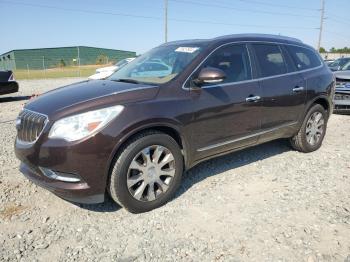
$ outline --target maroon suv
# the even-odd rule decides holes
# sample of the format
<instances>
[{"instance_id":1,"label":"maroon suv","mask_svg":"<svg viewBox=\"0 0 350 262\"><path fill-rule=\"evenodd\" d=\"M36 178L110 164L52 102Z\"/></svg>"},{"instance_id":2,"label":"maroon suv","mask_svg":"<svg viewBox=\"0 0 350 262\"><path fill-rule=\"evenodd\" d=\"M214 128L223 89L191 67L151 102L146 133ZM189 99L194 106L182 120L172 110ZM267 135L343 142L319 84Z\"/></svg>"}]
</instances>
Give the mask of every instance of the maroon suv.
<instances>
[{"instance_id":1,"label":"maroon suv","mask_svg":"<svg viewBox=\"0 0 350 262\"><path fill-rule=\"evenodd\" d=\"M105 80L85 81L51 91L29 102L19 115L16 124L18 132L15 144L16 155L22 161L20 169L30 180L68 200L83 203L96 203L104 201L106 192L118 203L132 212L145 212L160 206L171 198L180 184L183 171L206 159L279 138L289 138L293 148L302 152L312 152L320 147L326 131L327 121L332 111L332 100L335 82L331 72L314 49L293 38L267 35L233 35L206 40L178 41L164 44L140 56Z\"/></svg>"}]
</instances>

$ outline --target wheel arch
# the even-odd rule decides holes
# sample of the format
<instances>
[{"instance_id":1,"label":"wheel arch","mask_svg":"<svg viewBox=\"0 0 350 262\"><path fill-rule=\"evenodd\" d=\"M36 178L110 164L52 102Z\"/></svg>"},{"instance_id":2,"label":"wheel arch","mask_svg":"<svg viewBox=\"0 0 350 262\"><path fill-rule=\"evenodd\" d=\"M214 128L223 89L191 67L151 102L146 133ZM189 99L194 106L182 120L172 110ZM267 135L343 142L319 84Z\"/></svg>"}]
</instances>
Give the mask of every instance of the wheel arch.
<instances>
[{"instance_id":1,"label":"wheel arch","mask_svg":"<svg viewBox=\"0 0 350 262\"><path fill-rule=\"evenodd\" d=\"M332 111L332 105L330 101L329 102L329 97L325 95L321 95L312 99L309 103L304 114L304 118L305 117L307 113L313 105L318 104L320 105L327 111L328 115L329 116Z\"/></svg>"},{"instance_id":2,"label":"wheel arch","mask_svg":"<svg viewBox=\"0 0 350 262\"><path fill-rule=\"evenodd\" d=\"M142 125L136 128L133 128L122 137L119 142L115 147L112 153L108 163L107 173L107 177L109 177L112 167L113 169L113 164L115 160L122 151L125 145L134 137L142 133L149 131L158 131L166 134L173 138L177 143L180 147L184 160L184 164L185 170L189 165L189 150L189 146L187 140L184 135L181 135L181 127L170 122L163 121L161 122L155 122Z\"/></svg>"},{"instance_id":3,"label":"wheel arch","mask_svg":"<svg viewBox=\"0 0 350 262\"><path fill-rule=\"evenodd\" d=\"M327 98L324 97L320 97L316 99L313 102L313 104L319 104L328 112L329 112L330 106L331 106Z\"/></svg>"}]
</instances>

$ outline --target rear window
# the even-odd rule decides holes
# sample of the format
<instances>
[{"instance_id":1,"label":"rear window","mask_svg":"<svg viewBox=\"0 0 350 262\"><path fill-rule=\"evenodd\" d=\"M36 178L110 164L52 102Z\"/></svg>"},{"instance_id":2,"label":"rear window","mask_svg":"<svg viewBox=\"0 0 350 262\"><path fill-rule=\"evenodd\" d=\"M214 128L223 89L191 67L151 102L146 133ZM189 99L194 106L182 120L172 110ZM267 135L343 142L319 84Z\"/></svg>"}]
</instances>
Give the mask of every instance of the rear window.
<instances>
[{"instance_id":1,"label":"rear window","mask_svg":"<svg viewBox=\"0 0 350 262\"><path fill-rule=\"evenodd\" d=\"M285 62L281 50L278 45L270 44L254 44L253 46L258 61L259 69L261 77L267 77L277 75L285 74L287 71Z\"/></svg>"},{"instance_id":2,"label":"rear window","mask_svg":"<svg viewBox=\"0 0 350 262\"><path fill-rule=\"evenodd\" d=\"M298 70L302 70L314 68L321 65L321 62L319 58L315 53L313 50L301 47L287 45L286 47L292 58Z\"/></svg>"}]
</instances>

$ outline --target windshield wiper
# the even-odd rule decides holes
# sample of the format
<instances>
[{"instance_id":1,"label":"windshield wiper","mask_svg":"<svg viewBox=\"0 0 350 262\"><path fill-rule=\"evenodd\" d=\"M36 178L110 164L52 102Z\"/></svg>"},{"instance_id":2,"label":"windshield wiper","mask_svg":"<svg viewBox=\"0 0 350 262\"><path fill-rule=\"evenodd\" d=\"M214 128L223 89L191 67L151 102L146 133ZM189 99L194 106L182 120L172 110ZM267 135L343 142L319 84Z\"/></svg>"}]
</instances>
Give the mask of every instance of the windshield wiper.
<instances>
[{"instance_id":1,"label":"windshield wiper","mask_svg":"<svg viewBox=\"0 0 350 262\"><path fill-rule=\"evenodd\" d=\"M136 80L132 79L127 79L121 78L123 79L116 79L112 81L121 82L130 83L135 84L139 84L140 82Z\"/></svg>"}]
</instances>

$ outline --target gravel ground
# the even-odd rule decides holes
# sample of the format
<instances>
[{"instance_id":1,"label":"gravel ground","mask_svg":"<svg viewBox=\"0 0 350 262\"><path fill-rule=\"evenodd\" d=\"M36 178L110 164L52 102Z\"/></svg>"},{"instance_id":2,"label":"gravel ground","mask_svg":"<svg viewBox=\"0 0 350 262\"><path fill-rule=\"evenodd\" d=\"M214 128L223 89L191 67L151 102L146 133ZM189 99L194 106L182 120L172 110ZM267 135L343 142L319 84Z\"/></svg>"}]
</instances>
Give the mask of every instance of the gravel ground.
<instances>
[{"instance_id":1,"label":"gravel ground","mask_svg":"<svg viewBox=\"0 0 350 262\"><path fill-rule=\"evenodd\" d=\"M16 134L13 120L21 109L25 96L55 88L82 79L61 79L57 80L44 80L20 81L21 92L14 99L0 97L0 141L1 145L0 166L0 261L135 261L308 261L350 261L350 116L332 115L323 147L315 153L305 154L292 151L284 141L276 141L202 163L185 174L183 184L175 199L159 209L139 215L130 214L109 200L105 204L93 205L76 205L65 201L27 181L18 170L18 162L14 156L13 145Z\"/></svg>"}]
</instances>

